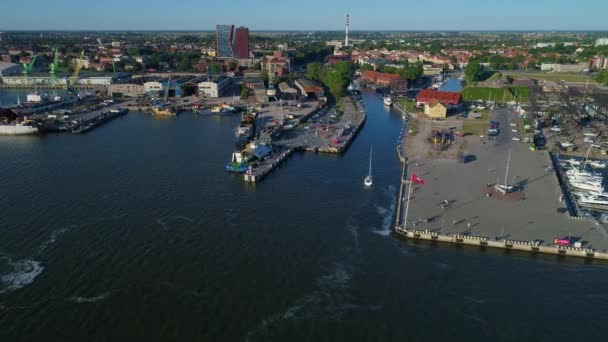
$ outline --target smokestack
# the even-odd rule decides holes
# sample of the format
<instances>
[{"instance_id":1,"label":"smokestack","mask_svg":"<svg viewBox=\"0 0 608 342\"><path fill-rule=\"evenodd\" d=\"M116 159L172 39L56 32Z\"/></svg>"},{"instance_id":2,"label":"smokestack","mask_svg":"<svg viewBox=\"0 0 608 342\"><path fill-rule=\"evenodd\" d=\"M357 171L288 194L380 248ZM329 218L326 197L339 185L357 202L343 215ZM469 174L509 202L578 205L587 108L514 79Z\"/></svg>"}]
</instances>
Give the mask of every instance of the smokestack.
<instances>
[{"instance_id":1,"label":"smokestack","mask_svg":"<svg viewBox=\"0 0 608 342\"><path fill-rule=\"evenodd\" d=\"M349 14L347 14L346 17L346 23L345 38L345 42L344 46L347 47L349 46Z\"/></svg>"}]
</instances>

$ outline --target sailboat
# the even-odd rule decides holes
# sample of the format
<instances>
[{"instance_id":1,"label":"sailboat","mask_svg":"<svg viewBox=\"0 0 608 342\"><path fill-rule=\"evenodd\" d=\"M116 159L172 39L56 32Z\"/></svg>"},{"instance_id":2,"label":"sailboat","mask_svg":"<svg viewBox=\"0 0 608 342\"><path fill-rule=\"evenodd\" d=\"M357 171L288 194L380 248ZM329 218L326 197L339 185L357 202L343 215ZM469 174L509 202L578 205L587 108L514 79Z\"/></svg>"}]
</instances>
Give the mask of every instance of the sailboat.
<instances>
[{"instance_id":1,"label":"sailboat","mask_svg":"<svg viewBox=\"0 0 608 342\"><path fill-rule=\"evenodd\" d=\"M368 187L370 187L373 185L372 170L372 150L370 146L370 155L369 168L369 172L368 176L365 177L364 181L364 185Z\"/></svg>"}]
</instances>

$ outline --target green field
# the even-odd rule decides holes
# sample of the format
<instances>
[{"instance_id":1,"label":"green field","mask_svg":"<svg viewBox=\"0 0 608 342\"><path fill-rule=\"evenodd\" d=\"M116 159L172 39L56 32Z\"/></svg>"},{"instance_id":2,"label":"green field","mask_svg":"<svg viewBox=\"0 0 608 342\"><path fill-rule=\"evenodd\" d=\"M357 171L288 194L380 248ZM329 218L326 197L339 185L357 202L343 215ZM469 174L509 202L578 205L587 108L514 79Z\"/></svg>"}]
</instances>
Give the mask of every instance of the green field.
<instances>
[{"instance_id":1,"label":"green field","mask_svg":"<svg viewBox=\"0 0 608 342\"><path fill-rule=\"evenodd\" d=\"M504 71L503 74L505 75L509 75L515 78L519 78L523 77L531 79L557 82L561 81L572 82L578 82L583 83L589 81L590 85L596 83L594 79L591 76L577 73L557 73L553 72L549 73L545 72L528 72L508 71Z\"/></svg>"},{"instance_id":2,"label":"green field","mask_svg":"<svg viewBox=\"0 0 608 342\"><path fill-rule=\"evenodd\" d=\"M518 86L512 86L499 88L467 86L463 89L462 94L464 101L482 100L486 101L490 100L499 103L514 101L517 94L518 101L523 102L528 101L529 95L528 87Z\"/></svg>"}]
</instances>

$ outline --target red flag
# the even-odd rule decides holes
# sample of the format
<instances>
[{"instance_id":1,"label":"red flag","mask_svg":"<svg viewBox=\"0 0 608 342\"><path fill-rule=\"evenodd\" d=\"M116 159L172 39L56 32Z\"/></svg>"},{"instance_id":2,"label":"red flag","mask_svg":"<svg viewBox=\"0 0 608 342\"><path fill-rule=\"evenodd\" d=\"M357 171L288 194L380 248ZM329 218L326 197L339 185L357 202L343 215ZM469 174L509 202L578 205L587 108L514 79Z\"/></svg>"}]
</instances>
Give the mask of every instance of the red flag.
<instances>
[{"instance_id":1,"label":"red flag","mask_svg":"<svg viewBox=\"0 0 608 342\"><path fill-rule=\"evenodd\" d=\"M422 185L424 185L424 181L420 178L414 173L412 173L412 182Z\"/></svg>"}]
</instances>

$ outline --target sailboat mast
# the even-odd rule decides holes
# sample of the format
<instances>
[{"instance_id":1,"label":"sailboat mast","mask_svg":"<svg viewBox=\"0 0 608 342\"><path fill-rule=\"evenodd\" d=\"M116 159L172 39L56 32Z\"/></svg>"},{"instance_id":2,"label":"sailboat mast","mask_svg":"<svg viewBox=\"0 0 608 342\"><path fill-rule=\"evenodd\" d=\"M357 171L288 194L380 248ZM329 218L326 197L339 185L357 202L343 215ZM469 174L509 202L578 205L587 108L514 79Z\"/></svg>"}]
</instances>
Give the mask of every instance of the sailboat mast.
<instances>
[{"instance_id":1,"label":"sailboat mast","mask_svg":"<svg viewBox=\"0 0 608 342\"><path fill-rule=\"evenodd\" d=\"M510 162L511 154L511 150L509 150L508 158L506 168L505 179L504 183L506 189L508 186L508 182L507 184L508 179L508 175Z\"/></svg>"},{"instance_id":2,"label":"sailboat mast","mask_svg":"<svg viewBox=\"0 0 608 342\"><path fill-rule=\"evenodd\" d=\"M370 148L370 153L369 170L369 176L373 175L372 174L372 155L373 151L371 147Z\"/></svg>"}]
</instances>

